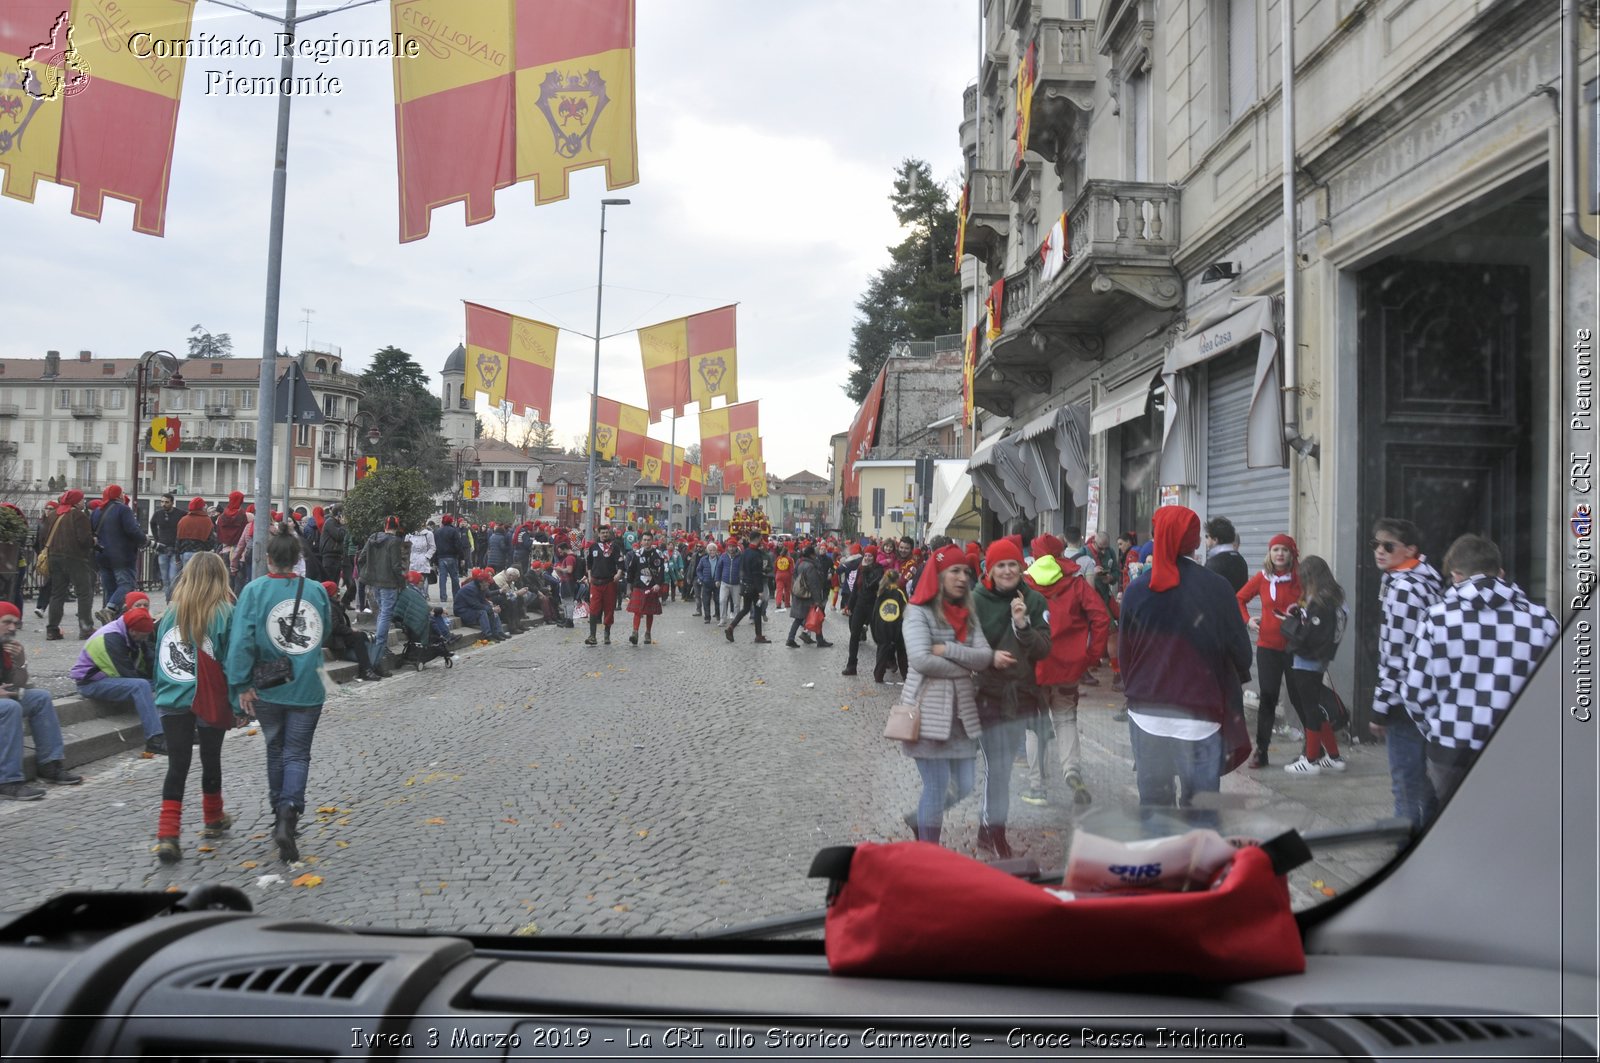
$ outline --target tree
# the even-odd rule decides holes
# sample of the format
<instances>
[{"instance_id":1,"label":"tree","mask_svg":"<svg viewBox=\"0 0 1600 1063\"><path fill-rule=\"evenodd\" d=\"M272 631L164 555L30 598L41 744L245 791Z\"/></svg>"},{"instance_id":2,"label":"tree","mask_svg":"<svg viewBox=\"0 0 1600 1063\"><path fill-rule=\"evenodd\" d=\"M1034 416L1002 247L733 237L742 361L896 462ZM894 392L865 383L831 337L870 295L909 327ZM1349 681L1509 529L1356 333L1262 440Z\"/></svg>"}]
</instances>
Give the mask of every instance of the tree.
<instances>
[{"instance_id":1,"label":"tree","mask_svg":"<svg viewBox=\"0 0 1600 1063\"><path fill-rule=\"evenodd\" d=\"M692 465L696 465L700 464L701 458L701 444L695 443L685 448L685 457L687 462Z\"/></svg>"},{"instance_id":2,"label":"tree","mask_svg":"<svg viewBox=\"0 0 1600 1063\"><path fill-rule=\"evenodd\" d=\"M481 415L475 415L474 426L474 439L481 439L484 435L485 426Z\"/></svg>"},{"instance_id":3,"label":"tree","mask_svg":"<svg viewBox=\"0 0 1600 1063\"><path fill-rule=\"evenodd\" d=\"M491 521L502 525L509 525L516 521L517 517L512 508L503 504L487 505L476 512L473 519L479 523L486 524Z\"/></svg>"},{"instance_id":4,"label":"tree","mask_svg":"<svg viewBox=\"0 0 1600 1063\"><path fill-rule=\"evenodd\" d=\"M567 452L571 457L586 458L589 452L589 437L587 433L583 433L572 436L572 445Z\"/></svg>"},{"instance_id":5,"label":"tree","mask_svg":"<svg viewBox=\"0 0 1600 1063\"><path fill-rule=\"evenodd\" d=\"M945 189L933 181L930 165L919 159L904 159L897 169L893 193L889 196L897 221L911 230L902 243L889 249L890 263L878 271L856 304L859 314L853 326L851 358L854 365L844 389L852 401L862 402L896 341L929 339L961 331L960 278L952 266L957 225L956 212Z\"/></svg>"},{"instance_id":6,"label":"tree","mask_svg":"<svg viewBox=\"0 0 1600 1063\"><path fill-rule=\"evenodd\" d=\"M201 324L196 324L191 328L188 340L189 359L214 359L229 358L233 356L231 336L227 333L213 334L205 330Z\"/></svg>"},{"instance_id":7,"label":"tree","mask_svg":"<svg viewBox=\"0 0 1600 1063\"><path fill-rule=\"evenodd\" d=\"M425 477L415 468L380 465L379 469L356 483L346 496L344 508L348 529L353 542L359 544L372 534L382 529L387 516L397 516L406 530L417 527L435 512L434 493Z\"/></svg>"},{"instance_id":8,"label":"tree","mask_svg":"<svg viewBox=\"0 0 1600 1063\"><path fill-rule=\"evenodd\" d=\"M525 423L519 444L525 453L531 451L545 453L559 450L555 442L555 434L553 428L548 422L529 419Z\"/></svg>"},{"instance_id":9,"label":"tree","mask_svg":"<svg viewBox=\"0 0 1600 1063\"><path fill-rule=\"evenodd\" d=\"M408 353L390 345L376 353L371 364L361 377L364 390L360 403L361 410L371 415L380 432L379 442L367 452L378 457L381 468L393 467L417 470L434 491L443 490L453 477L447 456L447 446L440 432L441 412L439 402L429 389L427 375Z\"/></svg>"}]
</instances>

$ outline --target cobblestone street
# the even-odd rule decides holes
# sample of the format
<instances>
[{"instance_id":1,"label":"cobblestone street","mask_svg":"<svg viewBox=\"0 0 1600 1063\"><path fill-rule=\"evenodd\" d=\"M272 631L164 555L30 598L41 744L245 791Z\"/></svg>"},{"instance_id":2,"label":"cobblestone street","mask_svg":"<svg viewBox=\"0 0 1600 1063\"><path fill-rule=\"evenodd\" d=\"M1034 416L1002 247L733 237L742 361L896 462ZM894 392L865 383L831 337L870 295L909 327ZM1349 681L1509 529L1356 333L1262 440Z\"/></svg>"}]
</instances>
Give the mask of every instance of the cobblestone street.
<instances>
[{"instance_id":1,"label":"cobblestone street","mask_svg":"<svg viewBox=\"0 0 1600 1063\"><path fill-rule=\"evenodd\" d=\"M812 856L823 845L909 838L901 817L917 800L917 772L880 731L898 687L840 675L846 634L841 620L828 620L836 649L787 649L778 631L771 645L754 646L747 622L734 646L677 602L657 622L658 645L630 647L620 616L612 646L583 647L583 632L541 627L517 638L383 683L346 686L329 699L316 737L299 865L285 867L269 842L262 739L254 728L231 732L224 746L225 795L238 820L230 836L207 842L199 836L199 764L190 775L182 863L163 867L152 853L164 761L129 753L83 766L84 786L52 789L42 802L0 805L0 833L8 840L0 887L12 912L72 888L159 889L218 881L243 888L260 911L352 925L510 933L684 934L822 906L823 885L804 876ZM1388 815L1392 804L1382 746L1348 749L1349 772L1310 779L1241 769L1223 780L1223 804L1280 825L1311 829L1366 823ZM1086 690L1080 715L1092 815L1124 815L1136 797L1126 727L1112 718L1122 702L1108 684ZM1015 800L1024 783L1020 765L1013 783L1012 845L1044 867L1060 867L1073 822L1072 806L1058 794L1043 808ZM1393 849L1329 850L1290 877L1297 908L1349 887L1385 862ZM944 844L973 854L979 800L975 794L947 814Z\"/></svg>"}]
</instances>

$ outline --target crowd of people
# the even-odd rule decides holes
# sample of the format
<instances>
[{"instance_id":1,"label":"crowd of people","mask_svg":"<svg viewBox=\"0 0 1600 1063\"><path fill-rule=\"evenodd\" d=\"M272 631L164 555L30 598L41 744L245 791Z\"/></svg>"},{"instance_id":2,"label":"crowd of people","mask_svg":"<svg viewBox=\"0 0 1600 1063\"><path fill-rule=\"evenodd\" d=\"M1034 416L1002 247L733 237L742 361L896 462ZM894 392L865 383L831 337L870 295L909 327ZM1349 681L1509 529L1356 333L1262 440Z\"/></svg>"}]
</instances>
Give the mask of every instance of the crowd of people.
<instances>
[{"instance_id":1,"label":"crowd of people","mask_svg":"<svg viewBox=\"0 0 1600 1063\"><path fill-rule=\"evenodd\" d=\"M181 516L168 495L144 531L114 484L93 507L72 490L50 506L36 532L47 639L60 638L63 608L75 595L83 647L71 677L85 696L133 705L151 754L169 756L157 831L160 859L176 860L185 779L198 738L204 829L220 833L232 822L221 801L220 736L239 719L260 720L266 743L274 844L291 861L324 690L318 670L323 647L354 660L359 681L384 679L389 630L398 614L413 632L432 630L448 655L447 610L487 642L505 640L537 621L571 629L587 622L586 646L610 645L618 610L632 615L628 642L649 645L665 603L680 601L732 644L746 618L763 645L772 608L790 611L785 647L826 649L830 611L844 619L844 676L856 676L869 638L874 681L901 680L901 700L917 706L921 733L903 746L924 786L908 825L922 841L939 842L945 810L977 788L976 758L985 758L978 846L1006 858L1014 765L1027 764L1020 801L1044 805L1057 778L1074 806L1091 804L1078 728L1079 696L1103 663L1122 695L1141 807L1149 814L1190 807L1238 766L1267 769L1281 689L1286 686L1304 741L1283 769L1299 777L1346 770L1336 733L1349 724L1325 677L1347 630L1346 596L1327 563L1277 534L1253 573L1228 519L1201 520L1185 506L1160 507L1147 542L1132 534L1008 536L983 545L949 540L723 537L601 526L592 541L543 523L477 526L447 515L407 530L398 518L353 547L338 508L271 515L267 573L250 578L254 513L237 491L215 512L195 498ZM1381 575L1382 627L1371 731L1386 740L1396 815L1423 824L1455 788L1557 632L1554 618L1505 578L1494 543L1465 534L1444 555L1444 579L1424 556L1415 524L1386 517L1374 523L1371 549ZM35 800L44 793L21 777L22 725L32 727L41 782L73 785L49 694L30 684L17 632L22 615L16 587L0 611L0 797ZM157 547L167 608L158 617L135 584L133 556L149 536ZM1244 686L1254 678L1258 688L1254 741L1245 722ZM352 606L376 618L370 637L350 620ZM96 572L105 604L92 612Z\"/></svg>"}]
</instances>

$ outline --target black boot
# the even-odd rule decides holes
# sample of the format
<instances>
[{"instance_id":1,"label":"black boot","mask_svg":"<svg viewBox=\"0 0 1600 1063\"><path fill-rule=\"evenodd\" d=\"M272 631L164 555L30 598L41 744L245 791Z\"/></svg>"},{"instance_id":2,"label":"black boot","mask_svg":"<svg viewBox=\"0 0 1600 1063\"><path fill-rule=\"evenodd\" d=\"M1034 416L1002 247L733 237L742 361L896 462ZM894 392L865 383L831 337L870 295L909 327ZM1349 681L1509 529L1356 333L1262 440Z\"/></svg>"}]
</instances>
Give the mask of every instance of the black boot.
<instances>
[{"instance_id":1,"label":"black boot","mask_svg":"<svg viewBox=\"0 0 1600 1063\"><path fill-rule=\"evenodd\" d=\"M999 859L1010 859L1013 855L1006 838L1004 825L993 826L985 825L980 825L977 840L977 844L980 849L991 849Z\"/></svg>"},{"instance_id":2,"label":"black boot","mask_svg":"<svg viewBox=\"0 0 1600 1063\"><path fill-rule=\"evenodd\" d=\"M274 843L278 846L280 858L289 864L299 860L296 838L298 811L291 806L285 806L280 810L274 825L272 835Z\"/></svg>"}]
</instances>

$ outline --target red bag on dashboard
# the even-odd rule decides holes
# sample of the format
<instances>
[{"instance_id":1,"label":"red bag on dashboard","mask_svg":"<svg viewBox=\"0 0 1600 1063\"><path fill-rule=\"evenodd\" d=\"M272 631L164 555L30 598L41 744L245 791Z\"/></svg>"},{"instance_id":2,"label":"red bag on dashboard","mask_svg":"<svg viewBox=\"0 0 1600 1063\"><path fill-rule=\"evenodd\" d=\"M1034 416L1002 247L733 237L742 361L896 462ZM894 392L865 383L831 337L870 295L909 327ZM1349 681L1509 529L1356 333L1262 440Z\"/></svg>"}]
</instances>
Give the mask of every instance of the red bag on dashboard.
<instances>
[{"instance_id":1,"label":"red bag on dashboard","mask_svg":"<svg viewBox=\"0 0 1600 1063\"><path fill-rule=\"evenodd\" d=\"M838 889L826 915L825 948L832 973L857 976L970 979L992 977L1058 984L1079 983L1130 975L1189 975L1217 981L1234 981L1304 972L1305 962L1300 931L1291 911L1287 884L1265 849L1251 845L1240 850L1215 889L1190 892L1146 891L1072 895L1023 880L973 859L932 844L905 842L861 845L835 864L848 862L843 883L835 871L818 870L836 849L820 852L811 874L834 876Z\"/></svg>"}]
</instances>

